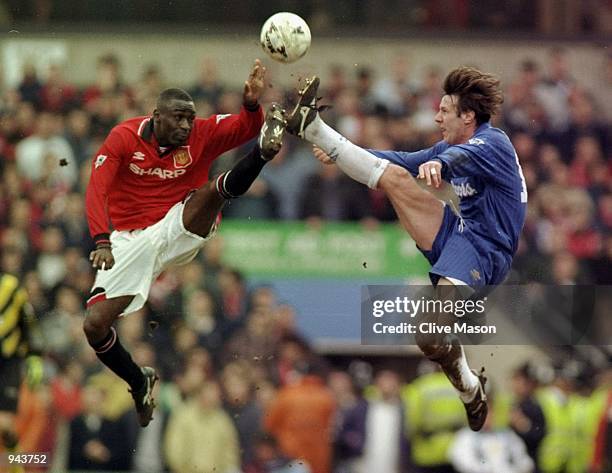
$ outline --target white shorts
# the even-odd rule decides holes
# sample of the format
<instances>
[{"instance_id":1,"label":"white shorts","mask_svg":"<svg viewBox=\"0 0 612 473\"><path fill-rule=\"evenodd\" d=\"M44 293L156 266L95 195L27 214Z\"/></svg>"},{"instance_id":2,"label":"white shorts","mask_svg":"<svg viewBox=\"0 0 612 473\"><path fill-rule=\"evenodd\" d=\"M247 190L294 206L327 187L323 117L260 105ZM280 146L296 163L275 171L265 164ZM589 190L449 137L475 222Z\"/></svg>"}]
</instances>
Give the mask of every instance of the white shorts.
<instances>
[{"instance_id":1,"label":"white shorts","mask_svg":"<svg viewBox=\"0 0 612 473\"><path fill-rule=\"evenodd\" d=\"M218 217L207 237L202 237L186 230L183 224L183 217L184 202L179 202L171 208L163 218L152 226L140 230L126 231L114 231L110 237L115 264L111 270L98 270L96 276L91 295L87 302L88 307L99 301L124 296L135 296L123 313L127 314L139 310L147 300L152 283L168 267L188 263L195 257L202 246L215 235L219 222Z\"/></svg>"}]
</instances>

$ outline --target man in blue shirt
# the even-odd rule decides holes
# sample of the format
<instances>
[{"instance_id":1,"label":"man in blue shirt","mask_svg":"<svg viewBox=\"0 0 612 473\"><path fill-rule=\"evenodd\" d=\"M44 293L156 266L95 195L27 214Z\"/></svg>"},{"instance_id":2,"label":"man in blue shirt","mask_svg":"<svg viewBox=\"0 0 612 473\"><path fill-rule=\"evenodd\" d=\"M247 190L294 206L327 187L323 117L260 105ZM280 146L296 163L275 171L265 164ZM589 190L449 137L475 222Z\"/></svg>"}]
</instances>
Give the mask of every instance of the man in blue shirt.
<instances>
[{"instance_id":1,"label":"man in blue shirt","mask_svg":"<svg viewBox=\"0 0 612 473\"><path fill-rule=\"evenodd\" d=\"M431 148L415 152L365 150L353 144L322 121L316 103L319 80L315 75L300 92L299 102L287 121L287 131L313 143L315 156L325 164L336 164L348 175L359 182L384 191L394 207L400 222L432 265L430 278L438 293L449 293L450 288L461 288L460 294L480 292L487 286L500 284L508 273L525 219L527 196L525 181L514 148L505 132L491 126L490 120L503 101L499 80L491 75L469 67L460 67L448 73L443 86L444 92L435 121L442 133L443 139ZM466 407L470 428L480 430L486 418L487 409L483 375L469 369L463 348L455 336L416 336L416 342L427 357L438 362L457 390ZM460 200L460 214L418 185L415 178L424 179L428 186L440 187L441 180L449 181Z\"/></svg>"}]
</instances>

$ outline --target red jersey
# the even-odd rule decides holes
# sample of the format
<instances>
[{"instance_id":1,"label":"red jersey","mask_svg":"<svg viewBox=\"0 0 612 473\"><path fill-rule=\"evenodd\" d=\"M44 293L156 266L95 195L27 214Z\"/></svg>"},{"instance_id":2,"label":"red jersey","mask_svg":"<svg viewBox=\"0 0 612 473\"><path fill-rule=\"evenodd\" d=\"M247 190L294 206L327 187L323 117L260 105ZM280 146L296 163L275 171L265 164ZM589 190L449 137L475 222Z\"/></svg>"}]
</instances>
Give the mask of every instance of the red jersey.
<instances>
[{"instance_id":1,"label":"red jersey","mask_svg":"<svg viewBox=\"0 0 612 473\"><path fill-rule=\"evenodd\" d=\"M110 231L109 218L114 230L131 230L145 228L159 221L173 205L180 201L192 190L199 188L207 182L210 164L221 154L257 136L263 122L263 114L260 106L256 111L249 111L243 107L238 115L214 115L207 119L196 118L186 146L161 149L154 136L152 117L139 117L127 120L113 128L95 157L86 194L86 206L90 233L95 240L107 239Z\"/></svg>"}]
</instances>

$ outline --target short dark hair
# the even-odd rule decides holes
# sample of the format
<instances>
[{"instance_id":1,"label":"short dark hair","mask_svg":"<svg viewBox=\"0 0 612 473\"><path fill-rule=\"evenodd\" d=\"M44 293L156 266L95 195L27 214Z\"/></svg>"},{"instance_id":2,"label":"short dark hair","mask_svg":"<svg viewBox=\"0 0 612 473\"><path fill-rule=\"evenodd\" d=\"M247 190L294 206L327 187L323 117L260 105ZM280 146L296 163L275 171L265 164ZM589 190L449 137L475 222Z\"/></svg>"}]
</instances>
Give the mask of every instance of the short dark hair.
<instances>
[{"instance_id":1,"label":"short dark hair","mask_svg":"<svg viewBox=\"0 0 612 473\"><path fill-rule=\"evenodd\" d=\"M537 62L535 60L528 58L529 59L524 59L520 64L520 70L523 72L532 72L534 73L539 71L539 66Z\"/></svg>"},{"instance_id":2,"label":"short dark hair","mask_svg":"<svg viewBox=\"0 0 612 473\"><path fill-rule=\"evenodd\" d=\"M474 111L477 124L481 124L490 120L492 115L496 113L503 102L503 95L500 88L500 80L491 74L485 73L473 67L462 66L451 71L445 79L443 86L445 94L450 95L454 95L458 96L457 111L458 114L469 111Z\"/></svg>"},{"instance_id":3,"label":"short dark hair","mask_svg":"<svg viewBox=\"0 0 612 473\"><path fill-rule=\"evenodd\" d=\"M184 101L193 102L193 98L184 90L179 88L169 88L162 91L159 95L157 99L157 108L159 109L163 108L172 100L180 100Z\"/></svg>"}]
</instances>

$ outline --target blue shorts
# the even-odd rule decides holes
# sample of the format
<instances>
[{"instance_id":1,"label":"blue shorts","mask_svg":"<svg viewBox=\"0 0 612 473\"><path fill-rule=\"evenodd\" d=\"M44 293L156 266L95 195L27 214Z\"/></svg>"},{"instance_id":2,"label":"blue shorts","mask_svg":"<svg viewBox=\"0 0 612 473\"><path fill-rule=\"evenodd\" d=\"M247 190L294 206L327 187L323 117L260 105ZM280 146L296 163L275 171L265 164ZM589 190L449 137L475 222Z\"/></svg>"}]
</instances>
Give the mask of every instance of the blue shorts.
<instances>
[{"instance_id":1,"label":"blue shorts","mask_svg":"<svg viewBox=\"0 0 612 473\"><path fill-rule=\"evenodd\" d=\"M432 266L429 275L434 286L443 277L463 283L475 290L481 289L485 286L492 286L500 284L505 278L511 266L512 256L506 252L492 246L479 236L472 234L468 228L464 226L461 218L446 204L444 210L443 221L430 251L421 250Z\"/></svg>"}]
</instances>

